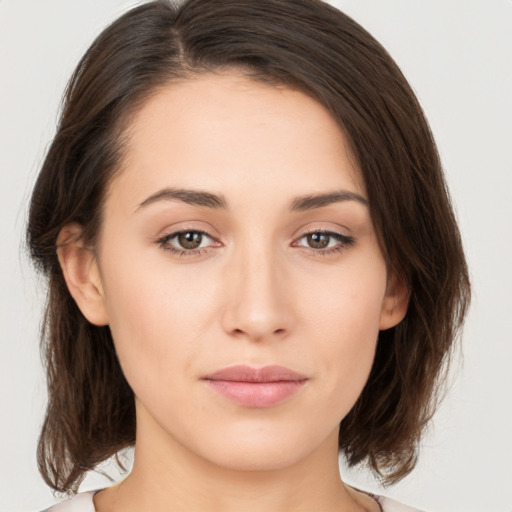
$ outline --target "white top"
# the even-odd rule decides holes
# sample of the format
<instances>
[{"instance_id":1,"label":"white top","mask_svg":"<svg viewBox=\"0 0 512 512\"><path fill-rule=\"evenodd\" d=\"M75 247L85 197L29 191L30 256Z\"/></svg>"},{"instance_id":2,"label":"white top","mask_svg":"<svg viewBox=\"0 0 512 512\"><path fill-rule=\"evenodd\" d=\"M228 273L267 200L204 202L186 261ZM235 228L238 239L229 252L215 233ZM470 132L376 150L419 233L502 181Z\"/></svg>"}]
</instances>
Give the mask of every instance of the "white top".
<instances>
[{"instance_id":1,"label":"white top","mask_svg":"<svg viewBox=\"0 0 512 512\"><path fill-rule=\"evenodd\" d=\"M91 491L82 493L69 500L51 507L41 512L95 512L93 497L98 491ZM374 496L374 497L381 507L382 512L421 512L420 510L407 506L387 497L379 496Z\"/></svg>"}]
</instances>

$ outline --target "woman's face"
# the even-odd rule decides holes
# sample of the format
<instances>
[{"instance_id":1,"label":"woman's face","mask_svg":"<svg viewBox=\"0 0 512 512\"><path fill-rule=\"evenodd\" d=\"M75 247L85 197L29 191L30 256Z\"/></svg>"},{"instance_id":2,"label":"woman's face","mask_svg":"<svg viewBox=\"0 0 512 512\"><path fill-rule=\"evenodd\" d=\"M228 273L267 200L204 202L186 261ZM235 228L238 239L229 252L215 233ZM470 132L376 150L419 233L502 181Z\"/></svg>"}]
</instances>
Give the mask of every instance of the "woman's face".
<instances>
[{"instance_id":1,"label":"woman's face","mask_svg":"<svg viewBox=\"0 0 512 512\"><path fill-rule=\"evenodd\" d=\"M255 82L235 73L206 75L163 88L148 101L131 123L126 155L106 197L103 226L97 250L98 299L112 333L121 365L137 401L137 444L157 451L166 446L230 469L273 469L287 466L327 446L337 447L338 425L359 397L371 369L379 329L393 326L404 316L388 286L386 266L371 222L363 183L340 128L321 105L300 92Z\"/></svg>"}]
</instances>

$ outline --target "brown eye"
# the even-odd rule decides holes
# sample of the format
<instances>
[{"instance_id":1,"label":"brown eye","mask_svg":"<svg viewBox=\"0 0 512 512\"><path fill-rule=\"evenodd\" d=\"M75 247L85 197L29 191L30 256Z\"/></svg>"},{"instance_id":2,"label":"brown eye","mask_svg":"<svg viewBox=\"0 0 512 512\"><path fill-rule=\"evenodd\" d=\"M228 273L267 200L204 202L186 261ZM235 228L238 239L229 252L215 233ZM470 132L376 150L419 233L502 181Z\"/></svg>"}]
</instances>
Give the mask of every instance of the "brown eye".
<instances>
[{"instance_id":1,"label":"brown eye","mask_svg":"<svg viewBox=\"0 0 512 512\"><path fill-rule=\"evenodd\" d=\"M180 247L184 249L191 250L198 248L201 244L203 239L203 234L199 232L193 231L188 231L190 232L185 232L178 234L176 238L178 243Z\"/></svg>"},{"instance_id":2,"label":"brown eye","mask_svg":"<svg viewBox=\"0 0 512 512\"><path fill-rule=\"evenodd\" d=\"M304 234L291 245L298 247L303 247L311 250L316 254L321 254L325 255L340 252L351 246L355 243L355 239L351 236L343 235L340 233L328 231L317 231Z\"/></svg>"},{"instance_id":3,"label":"brown eye","mask_svg":"<svg viewBox=\"0 0 512 512\"><path fill-rule=\"evenodd\" d=\"M163 249L180 257L192 256L196 256L204 253L211 248L222 246L218 241L214 239L206 232L199 230L183 230L168 234L157 240L158 245Z\"/></svg>"},{"instance_id":4,"label":"brown eye","mask_svg":"<svg viewBox=\"0 0 512 512\"><path fill-rule=\"evenodd\" d=\"M314 249L323 249L328 247L331 239L332 238L330 234L317 232L319 233L311 233L306 235L307 245Z\"/></svg>"}]
</instances>

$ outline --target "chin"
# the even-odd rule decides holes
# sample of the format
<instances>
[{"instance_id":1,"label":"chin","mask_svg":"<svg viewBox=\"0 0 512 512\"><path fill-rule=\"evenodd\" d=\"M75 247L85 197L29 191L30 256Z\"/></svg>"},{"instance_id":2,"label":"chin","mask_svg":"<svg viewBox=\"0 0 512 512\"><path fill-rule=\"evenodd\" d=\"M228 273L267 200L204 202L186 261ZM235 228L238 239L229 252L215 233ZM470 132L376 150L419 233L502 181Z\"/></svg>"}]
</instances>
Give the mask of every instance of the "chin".
<instances>
[{"instance_id":1,"label":"chin","mask_svg":"<svg viewBox=\"0 0 512 512\"><path fill-rule=\"evenodd\" d=\"M292 466L307 454L301 452L304 449L298 446L274 449L275 447L258 446L253 444L252 446L239 446L230 450L226 450L221 453L211 453L209 458L210 462L221 468L232 471L241 471L245 472L258 471L277 471Z\"/></svg>"},{"instance_id":2,"label":"chin","mask_svg":"<svg viewBox=\"0 0 512 512\"><path fill-rule=\"evenodd\" d=\"M199 455L216 465L225 469L235 471L273 471L292 466L315 451L326 439L317 432L313 433L304 431L296 424L291 426L271 429L257 426L234 429L227 429L219 436L212 434L199 450Z\"/></svg>"}]
</instances>

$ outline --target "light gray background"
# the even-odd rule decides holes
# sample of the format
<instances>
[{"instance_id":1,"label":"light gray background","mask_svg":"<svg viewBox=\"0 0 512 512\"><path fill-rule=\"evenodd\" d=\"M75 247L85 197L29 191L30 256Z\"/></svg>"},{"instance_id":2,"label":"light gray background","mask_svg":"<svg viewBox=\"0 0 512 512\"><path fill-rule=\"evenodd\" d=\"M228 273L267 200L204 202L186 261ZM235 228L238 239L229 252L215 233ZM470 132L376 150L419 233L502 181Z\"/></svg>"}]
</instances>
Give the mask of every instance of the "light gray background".
<instances>
[{"instance_id":1,"label":"light gray background","mask_svg":"<svg viewBox=\"0 0 512 512\"><path fill-rule=\"evenodd\" d=\"M332 2L362 24L380 40L398 62L420 98L436 136L459 217L473 279L474 299L462 343L464 356L451 389L426 438L420 463L411 476L385 493L431 512L512 512L512 178L512 2L508 0L341 0ZM125 0L0 0L0 277L0 399L0 511L36 511L55 501L37 474L34 450L45 401L44 383L38 352L37 334L44 292L21 250L27 202L37 171L54 130L61 93L75 64L102 27L137 2ZM349 480L379 491L377 484L354 472ZM86 481L85 489L105 484L96 476Z\"/></svg>"}]
</instances>

